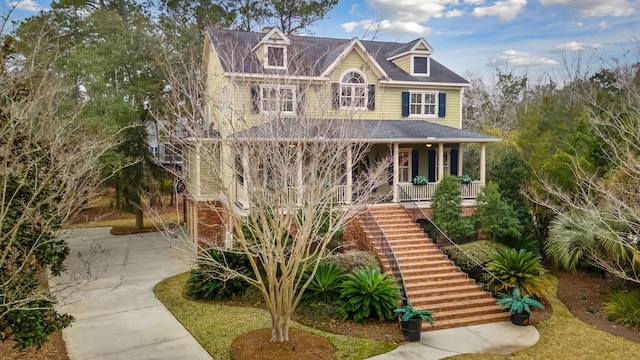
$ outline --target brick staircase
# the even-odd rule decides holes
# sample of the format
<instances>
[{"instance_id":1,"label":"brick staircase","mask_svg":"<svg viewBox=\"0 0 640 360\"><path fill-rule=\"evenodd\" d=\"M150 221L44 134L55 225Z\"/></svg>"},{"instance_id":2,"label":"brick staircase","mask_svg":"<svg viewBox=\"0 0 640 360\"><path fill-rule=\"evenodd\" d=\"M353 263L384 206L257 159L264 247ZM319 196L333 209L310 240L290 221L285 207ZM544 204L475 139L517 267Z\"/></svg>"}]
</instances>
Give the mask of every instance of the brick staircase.
<instances>
[{"instance_id":1,"label":"brick staircase","mask_svg":"<svg viewBox=\"0 0 640 360\"><path fill-rule=\"evenodd\" d=\"M423 323L423 331L434 329L441 329L508 320L508 312L501 311L495 303L495 299L481 288L445 256L422 231L400 205L371 206L370 211L382 228L395 252L404 279L408 297L411 304L418 309L427 309L434 312L435 323L432 328L428 323ZM389 271L390 267L383 262L383 270ZM379 249L375 248L380 258L384 258Z\"/></svg>"}]
</instances>

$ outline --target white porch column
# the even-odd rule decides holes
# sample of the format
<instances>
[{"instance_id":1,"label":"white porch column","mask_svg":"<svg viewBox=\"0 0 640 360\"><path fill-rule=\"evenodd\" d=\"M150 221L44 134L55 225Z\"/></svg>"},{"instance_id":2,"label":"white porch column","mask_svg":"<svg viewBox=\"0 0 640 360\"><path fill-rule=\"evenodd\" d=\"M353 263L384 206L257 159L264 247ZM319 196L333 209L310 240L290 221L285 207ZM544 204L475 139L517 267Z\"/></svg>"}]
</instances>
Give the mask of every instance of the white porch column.
<instances>
[{"instance_id":1,"label":"white porch column","mask_svg":"<svg viewBox=\"0 0 640 360\"><path fill-rule=\"evenodd\" d=\"M243 190L242 188L243 193L244 201L242 201L244 206L249 206L249 198L248 189L250 188L250 184L247 183L250 181L249 170L249 149L248 144L244 143L242 146L241 164L242 168L242 173L243 185L242 183ZM243 203L246 201L246 204Z\"/></svg>"},{"instance_id":2,"label":"white porch column","mask_svg":"<svg viewBox=\"0 0 640 360\"><path fill-rule=\"evenodd\" d=\"M297 206L302 206L302 202L304 193L303 192L303 153L301 143L296 148L296 162L297 166L296 181L296 202Z\"/></svg>"},{"instance_id":3,"label":"white porch column","mask_svg":"<svg viewBox=\"0 0 640 360\"><path fill-rule=\"evenodd\" d=\"M457 175L460 176L464 175L463 174L463 144L459 144L458 155L458 171Z\"/></svg>"},{"instance_id":4,"label":"white porch column","mask_svg":"<svg viewBox=\"0 0 640 360\"><path fill-rule=\"evenodd\" d=\"M201 186L201 149L200 150L201 145L198 143L197 145L196 143L195 156L195 167L196 167L195 171L196 175L195 184L195 195L199 197L200 197L202 193Z\"/></svg>"},{"instance_id":5,"label":"white porch column","mask_svg":"<svg viewBox=\"0 0 640 360\"><path fill-rule=\"evenodd\" d=\"M437 178L437 182L441 181L444 175L444 144L442 143L438 143L438 157Z\"/></svg>"},{"instance_id":6,"label":"white porch column","mask_svg":"<svg viewBox=\"0 0 640 360\"><path fill-rule=\"evenodd\" d=\"M352 147L351 144L347 147L346 160L346 171L347 173L345 195L346 199L345 200L345 204L352 204L352 200L353 170Z\"/></svg>"},{"instance_id":7,"label":"white porch column","mask_svg":"<svg viewBox=\"0 0 640 360\"><path fill-rule=\"evenodd\" d=\"M486 176L485 178L486 168L486 144L482 142L481 146L480 161L480 180L483 185L485 184Z\"/></svg>"},{"instance_id":8,"label":"white porch column","mask_svg":"<svg viewBox=\"0 0 640 360\"><path fill-rule=\"evenodd\" d=\"M398 202L398 190L397 185L399 181L399 144L394 142L393 147L393 170L392 193L392 202Z\"/></svg>"}]
</instances>

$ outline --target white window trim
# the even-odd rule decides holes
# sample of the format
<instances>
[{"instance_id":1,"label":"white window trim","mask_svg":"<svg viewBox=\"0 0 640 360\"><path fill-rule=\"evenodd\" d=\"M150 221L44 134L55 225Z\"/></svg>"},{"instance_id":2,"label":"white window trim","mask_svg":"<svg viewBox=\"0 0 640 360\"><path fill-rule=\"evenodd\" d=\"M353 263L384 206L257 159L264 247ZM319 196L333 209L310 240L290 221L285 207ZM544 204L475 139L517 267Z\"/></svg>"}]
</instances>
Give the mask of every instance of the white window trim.
<instances>
[{"instance_id":1,"label":"white window trim","mask_svg":"<svg viewBox=\"0 0 640 360\"><path fill-rule=\"evenodd\" d=\"M402 181L400 180L401 176L401 169L405 167L402 167L399 162L398 164L398 182L401 183L412 183L412 177L411 179L412 171L412 166L413 162L412 159L412 155L413 149L411 148L399 148L398 150L399 154L403 152L407 152L408 154L408 166L406 167L408 170L408 181ZM400 159L400 156L398 156L398 159Z\"/></svg>"},{"instance_id":2,"label":"white window trim","mask_svg":"<svg viewBox=\"0 0 640 360\"><path fill-rule=\"evenodd\" d=\"M287 67L287 47L283 45L279 45L265 44L264 47L264 68L267 69L286 69ZM270 47L278 48L282 48L283 50L283 66L271 65L269 63L269 58L268 51Z\"/></svg>"},{"instance_id":3,"label":"white window trim","mask_svg":"<svg viewBox=\"0 0 640 360\"><path fill-rule=\"evenodd\" d=\"M411 55L410 67L411 75L414 76L430 76L430 56L425 55L421 54ZM414 61L415 57L426 57L427 59L427 72L425 73L414 73Z\"/></svg>"},{"instance_id":4,"label":"white window trim","mask_svg":"<svg viewBox=\"0 0 640 360\"><path fill-rule=\"evenodd\" d=\"M368 111L368 103L369 99L368 98L369 94L368 87L369 83L367 77L363 72L358 69L349 69L342 74L340 78L338 100L340 105L339 108L341 110L349 110ZM347 85L361 87L364 89L364 104L362 107L348 106L342 106L342 86ZM354 84L343 83L342 81L345 75L351 72L355 72L360 74L364 80L364 82L362 85Z\"/></svg>"},{"instance_id":5,"label":"white window trim","mask_svg":"<svg viewBox=\"0 0 640 360\"><path fill-rule=\"evenodd\" d=\"M439 100L439 91L411 90L409 92L409 117L420 118L438 118ZM435 95L435 101L434 114L411 114L411 94L431 94ZM424 106L424 100L423 103Z\"/></svg>"},{"instance_id":6,"label":"white window trim","mask_svg":"<svg viewBox=\"0 0 640 360\"><path fill-rule=\"evenodd\" d=\"M275 115L279 114L288 115L295 115L297 106L297 90L295 86L289 86L267 85L259 85L259 106L261 114L270 115ZM281 91L287 89L292 89L292 101L293 105L292 107L292 111L285 111L281 110L273 111L265 111L263 107L264 102L263 93L264 95L263 89L276 89L276 90L279 97ZM282 98L278 98L279 105L282 105Z\"/></svg>"}]
</instances>

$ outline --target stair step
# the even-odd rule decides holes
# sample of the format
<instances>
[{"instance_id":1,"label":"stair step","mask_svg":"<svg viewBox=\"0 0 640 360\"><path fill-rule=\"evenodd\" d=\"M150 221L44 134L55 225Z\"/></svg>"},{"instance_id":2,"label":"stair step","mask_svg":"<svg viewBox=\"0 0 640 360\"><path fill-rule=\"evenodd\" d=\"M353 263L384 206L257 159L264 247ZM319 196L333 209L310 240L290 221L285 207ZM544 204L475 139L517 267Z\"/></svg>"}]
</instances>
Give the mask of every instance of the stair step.
<instances>
[{"instance_id":1,"label":"stair step","mask_svg":"<svg viewBox=\"0 0 640 360\"><path fill-rule=\"evenodd\" d=\"M434 304L429 306L412 304L417 308L422 309L426 309L437 313L443 312L450 311L472 307L494 306L496 310L500 308L496 304L495 306L496 300L489 296L479 298L445 302Z\"/></svg>"},{"instance_id":2,"label":"stair step","mask_svg":"<svg viewBox=\"0 0 640 360\"><path fill-rule=\"evenodd\" d=\"M435 286L439 288L446 288L458 286L471 285L475 285L475 281L472 279L466 278L458 278L427 282L429 281L423 281L419 282L415 281L409 282L404 278L406 290L411 292L416 291L422 290L429 289Z\"/></svg>"},{"instance_id":3,"label":"stair step","mask_svg":"<svg viewBox=\"0 0 640 360\"><path fill-rule=\"evenodd\" d=\"M491 298L489 295L481 291L474 291L476 292L458 293L451 293L440 295L426 295L414 296L410 298L412 304L417 307L429 309L437 307L438 304L445 304L449 302L456 302L472 300L477 299L482 299Z\"/></svg>"},{"instance_id":4,"label":"stair step","mask_svg":"<svg viewBox=\"0 0 640 360\"><path fill-rule=\"evenodd\" d=\"M452 319L463 318L480 315L486 315L499 313L502 314L505 312L495 305L486 305L488 306L470 307L457 309L453 310L443 311L434 311L434 317L435 321Z\"/></svg>"},{"instance_id":5,"label":"stair step","mask_svg":"<svg viewBox=\"0 0 640 360\"><path fill-rule=\"evenodd\" d=\"M463 318L451 319L436 321L432 327L428 322L423 322L422 331L426 331L442 329L465 326L488 323L493 322L501 321L505 321L509 320L510 316L506 311L501 313L489 314L472 316Z\"/></svg>"},{"instance_id":6,"label":"stair step","mask_svg":"<svg viewBox=\"0 0 640 360\"><path fill-rule=\"evenodd\" d=\"M432 297L445 295L452 294L463 294L469 292L475 293L476 292L480 292L481 294L485 294L478 287L474 282L473 284L456 286L442 287L431 287L427 289L423 289L412 291L411 290L410 295L417 296L425 296Z\"/></svg>"},{"instance_id":7,"label":"stair step","mask_svg":"<svg viewBox=\"0 0 640 360\"><path fill-rule=\"evenodd\" d=\"M468 277L467 275L458 271L453 271L449 272L445 272L425 274L416 274L408 275L403 273L403 278L405 283L426 281L431 282L442 280L447 280L451 279L462 278L467 279Z\"/></svg>"}]
</instances>

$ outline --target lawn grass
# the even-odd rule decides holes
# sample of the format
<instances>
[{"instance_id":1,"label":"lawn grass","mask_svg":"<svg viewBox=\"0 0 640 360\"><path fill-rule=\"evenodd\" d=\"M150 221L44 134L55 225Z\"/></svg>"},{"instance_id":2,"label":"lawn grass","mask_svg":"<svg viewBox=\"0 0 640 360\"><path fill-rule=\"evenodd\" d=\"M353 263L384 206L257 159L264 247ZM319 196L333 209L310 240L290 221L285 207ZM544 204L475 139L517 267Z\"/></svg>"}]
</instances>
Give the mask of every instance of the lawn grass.
<instances>
[{"instance_id":1,"label":"lawn grass","mask_svg":"<svg viewBox=\"0 0 640 360\"><path fill-rule=\"evenodd\" d=\"M270 317L266 310L248 307L238 307L210 304L188 300L181 296L189 273L184 273L173 277L165 279L156 286L155 293L160 300L173 314L214 359L230 359L230 348L233 341L237 336L252 330L270 327ZM393 350L398 344L333 334L313 329L294 323L293 327L300 328L327 338L336 348L336 359L363 359Z\"/></svg>"},{"instance_id":2,"label":"lawn grass","mask_svg":"<svg viewBox=\"0 0 640 360\"><path fill-rule=\"evenodd\" d=\"M514 357L521 359L629 359L637 358L640 353L640 344L599 330L581 321L573 316L569 310L558 298L556 292L558 281L553 275L546 274L545 279L550 285L544 294L553 309L553 316L537 326L540 336L538 343L529 348L515 353ZM483 354L466 354L452 357L447 359L504 359L506 356Z\"/></svg>"},{"instance_id":3,"label":"lawn grass","mask_svg":"<svg viewBox=\"0 0 640 360\"><path fill-rule=\"evenodd\" d=\"M82 228L105 227L124 227L128 228L135 227L135 217L126 218L97 220L80 223L71 224L67 228ZM144 216L144 223L145 227L154 226L154 224L164 225L171 223L182 223L182 218L181 214L174 212L171 213L167 213L152 217Z\"/></svg>"}]
</instances>

